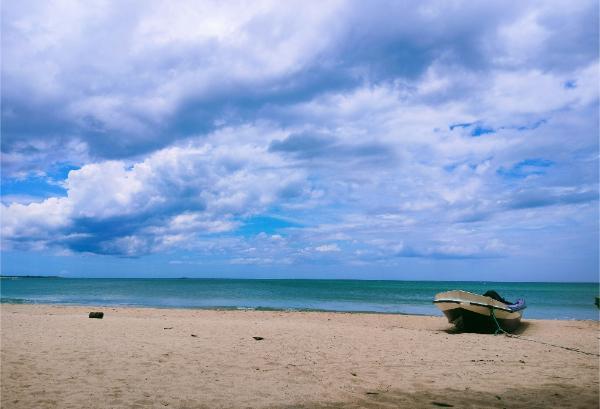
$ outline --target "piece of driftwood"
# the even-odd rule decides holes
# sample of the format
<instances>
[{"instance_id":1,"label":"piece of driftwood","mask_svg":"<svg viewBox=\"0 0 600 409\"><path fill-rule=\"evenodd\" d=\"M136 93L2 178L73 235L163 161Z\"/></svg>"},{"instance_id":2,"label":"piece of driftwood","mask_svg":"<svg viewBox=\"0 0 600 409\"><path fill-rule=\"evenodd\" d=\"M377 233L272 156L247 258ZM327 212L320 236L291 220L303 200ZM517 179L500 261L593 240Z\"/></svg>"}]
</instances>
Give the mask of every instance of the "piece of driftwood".
<instances>
[{"instance_id":1,"label":"piece of driftwood","mask_svg":"<svg viewBox=\"0 0 600 409\"><path fill-rule=\"evenodd\" d=\"M89 314L89 318L93 318L102 319L104 315L104 313L102 312L90 312Z\"/></svg>"}]
</instances>

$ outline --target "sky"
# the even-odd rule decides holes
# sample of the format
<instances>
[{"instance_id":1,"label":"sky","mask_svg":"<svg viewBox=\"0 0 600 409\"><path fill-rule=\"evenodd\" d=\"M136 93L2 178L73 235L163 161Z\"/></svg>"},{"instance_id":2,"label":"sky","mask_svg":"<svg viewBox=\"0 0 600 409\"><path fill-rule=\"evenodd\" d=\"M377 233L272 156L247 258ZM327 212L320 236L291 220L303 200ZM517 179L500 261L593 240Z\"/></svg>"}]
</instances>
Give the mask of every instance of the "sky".
<instances>
[{"instance_id":1,"label":"sky","mask_svg":"<svg viewBox=\"0 0 600 409\"><path fill-rule=\"evenodd\" d=\"M2 274L47 274L71 277L176 277L327 278L513 281L599 281L599 16L598 1L246 1L2 1L1 48L1 216Z\"/></svg>"}]
</instances>

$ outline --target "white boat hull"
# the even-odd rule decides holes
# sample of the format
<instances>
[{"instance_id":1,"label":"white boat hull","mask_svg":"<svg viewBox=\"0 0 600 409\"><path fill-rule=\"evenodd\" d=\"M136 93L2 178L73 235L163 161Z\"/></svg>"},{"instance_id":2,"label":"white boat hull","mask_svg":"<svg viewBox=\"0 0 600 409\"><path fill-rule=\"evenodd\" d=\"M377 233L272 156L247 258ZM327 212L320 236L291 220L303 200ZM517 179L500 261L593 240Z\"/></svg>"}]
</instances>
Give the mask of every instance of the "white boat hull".
<instances>
[{"instance_id":1,"label":"white boat hull","mask_svg":"<svg viewBox=\"0 0 600 409\"><path fill-rule=\"evenodd\" d=\"M498 330L498 324L504 331L514 331L520 324L523 310L513 311L506 304L488 297L459 290L451 291L440 293L435 296L434 303L441 310L451 323L455 324L459 329L463 330L479 332L491 332Z\"/></svg>"}]
</instances>

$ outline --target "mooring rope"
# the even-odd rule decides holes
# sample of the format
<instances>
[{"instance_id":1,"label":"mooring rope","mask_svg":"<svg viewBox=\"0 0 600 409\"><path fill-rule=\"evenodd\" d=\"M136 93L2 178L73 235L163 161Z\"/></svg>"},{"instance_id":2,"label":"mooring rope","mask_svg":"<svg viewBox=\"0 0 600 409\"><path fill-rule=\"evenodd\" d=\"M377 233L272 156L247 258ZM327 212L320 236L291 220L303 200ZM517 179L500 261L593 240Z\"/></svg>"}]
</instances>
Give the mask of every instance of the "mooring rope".
<instances>
[{"instance_id":1,"label":"mooring rope","mask_svg":"<svg viewBox=\"0 0 600 409\"><path fill-rule=\"evenodd\" d=\"M592 356L596 356L600 357L600 354L583 351L576 348L568 347L561 345L554 344L534 339L524 337L517 335L511 334L506 331L501 327L496 318L493 305L490 309L492 317L497 327L494 335L502 334L510 338L514 338L524 340L541 344L579 353Z\"/></svg>"},{"instance_id":2,"label":"mooring rope","mask_svg":"<svg viewBox=\"0 0 600 409\"><path fill-rule=\"evenodd\" d=\"M496 317L495 314L495 310L494 306L492 306L490 307L491 315L497 327L496 331L495 331L494 335L498 335L499 333L508 334L508 332L503 329L498 322Z\"/></svg>"}]
</instances>

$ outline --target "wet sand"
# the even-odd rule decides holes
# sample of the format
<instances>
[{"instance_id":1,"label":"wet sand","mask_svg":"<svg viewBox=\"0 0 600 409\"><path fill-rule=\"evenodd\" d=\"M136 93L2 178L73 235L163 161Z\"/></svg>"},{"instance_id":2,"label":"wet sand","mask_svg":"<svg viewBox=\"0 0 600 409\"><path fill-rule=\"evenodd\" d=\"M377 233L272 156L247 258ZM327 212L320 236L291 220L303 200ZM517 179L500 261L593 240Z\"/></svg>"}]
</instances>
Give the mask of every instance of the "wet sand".
<instances>
[{"instance_id":1,"label":"wet sand","mask_svg":"<svg viewBox=\"0 0 600 409\"><path fill-rule=\"evenodd\" d=\"M74 307L2 304L1 309L1 408L395 408L399 407L516 408L599 408L599 323L590 321L525 320L519 333L529 340L482 334L456 334L444 318L394 315L299 312L227 311L94 307ZM104 319L88 319L88 311L105 311ZM547 344L555 344L580 351L568 350Z\"/></svg>"}]
</instances>

